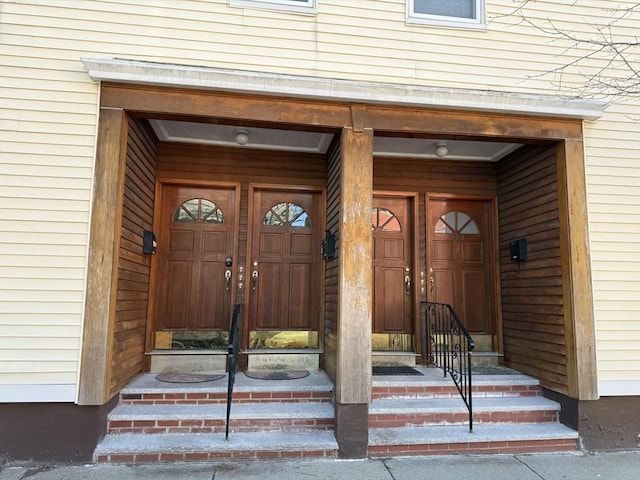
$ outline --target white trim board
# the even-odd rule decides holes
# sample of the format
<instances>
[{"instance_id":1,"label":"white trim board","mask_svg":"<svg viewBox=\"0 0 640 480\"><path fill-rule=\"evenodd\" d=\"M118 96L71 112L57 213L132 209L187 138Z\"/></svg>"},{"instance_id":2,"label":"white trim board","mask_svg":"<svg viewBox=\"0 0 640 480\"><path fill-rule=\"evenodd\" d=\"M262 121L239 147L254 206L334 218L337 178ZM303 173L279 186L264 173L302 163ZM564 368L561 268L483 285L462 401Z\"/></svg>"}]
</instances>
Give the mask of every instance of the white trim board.
<instances>
[{"instance_id":1,"label":"white trim board","mask_svg":"<svg viewBox=\"0 0 640 480\"><path fill-rule=\"evenodd\" d=\"M598 384L598 393L600 397L613 396L640 396L640 380L629 380L625 381L600 381Z\"/></svg>"},{"instance_id":2,"label":"white trim board","mask_svg":"<svg viewBox=\"0 0 640 480\"><path fill-rule=\"evenodd\" d=\"M0 385L0 403L49 403L62 402L75 403L77 395L75 384L35 384L31 385L23 384L13 384L11 385Z\"/></svg>"},{"instance_id":3,"label":"white trim board","mask_svg":"<svg viewBox=\"0 0 640 480\"><path fill-rule=\"evenodd\" d=\"M595 120L601 116L608 103L596 100L548 95L539 95L497 91L444 88L426 86L370 82L226 69L211 67L181 65L112 58L80 58L89 76L95 81L105 81L136 84L218 90L222 91L343 101L468 110Z\"/></svg>"}]
</instances>

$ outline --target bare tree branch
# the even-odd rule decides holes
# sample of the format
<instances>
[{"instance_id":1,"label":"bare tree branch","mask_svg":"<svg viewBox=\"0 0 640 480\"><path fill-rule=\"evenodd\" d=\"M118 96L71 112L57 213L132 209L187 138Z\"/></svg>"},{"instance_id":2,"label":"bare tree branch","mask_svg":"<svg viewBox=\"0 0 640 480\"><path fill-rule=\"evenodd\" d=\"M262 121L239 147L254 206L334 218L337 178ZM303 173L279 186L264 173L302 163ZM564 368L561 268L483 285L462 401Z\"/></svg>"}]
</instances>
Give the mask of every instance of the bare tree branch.
<instances>
[{"instance_id":1,"label":"bare tree branch","mask_svg":"<svg viewBox=\"0 0 640 480\"><path fill-rule=\"evenodd\" d=\"M506 14L497 16L492 19L507 18L516 18L518 25L527 25L549 37L551 41L561 42L565 47L561 56L567 58L566 62L543 73L532 75L528 78L552 77L551 82L557 87L582 97L612 98L621 96L628 97L640 96L640 41L638 35L623 35L619 25L624 20L635 18L640 26L640 2L623 7L613 2L601 2L612 7L602 6L603 15L610 18L602 23L587 23L589 32L585 33L574 32L560 26L562 22L548 17L543 21L529 13L535 0L514 0L514 9ZM581 83L565 81L565 77L570 74L582 77ZM575 7L579 3L575 1L566 8Z\"/></svg>"}]
</instances>

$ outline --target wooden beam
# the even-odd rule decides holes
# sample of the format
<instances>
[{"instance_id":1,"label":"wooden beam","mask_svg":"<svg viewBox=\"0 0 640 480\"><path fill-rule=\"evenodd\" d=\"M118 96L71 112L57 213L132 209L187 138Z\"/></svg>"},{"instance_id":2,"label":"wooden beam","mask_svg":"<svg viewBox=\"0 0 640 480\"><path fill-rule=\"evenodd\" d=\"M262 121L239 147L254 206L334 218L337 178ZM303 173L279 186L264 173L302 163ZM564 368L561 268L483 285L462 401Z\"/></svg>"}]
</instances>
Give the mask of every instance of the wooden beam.
<instances>
[{"instance_id":1,"label":"wooden beam","mask_svg":"<svg viewBox=\"0 0 640 480\"><path fill-rule=\"evenodd\" d=\"M339 241L338 249L339 255L338 282L339 288L337 334L338 343L336 385L336 401L341 404L369 404L371 397L371 350L373 285L372 280L372 243L371 214L373 183L373 133L369 128L358 133L351 128L345 128L342 133L341 144L340 204Z\"/></svg>"},{"instance_id":2,"label":"wooden beam","mask_svg":"<svg viewBox=\"0 0 640 480\"><path fill-rule=\"evenodd\" d=\"M112 330L115 314L115 308L122 201L126 156L126 136L127 124L126 115L122 109L101 108L99 117L98 146L96 154L94 180L86 295L78 403L82 405L101 405L107 402L111 375Z\"/></svg>"},{"instance_id":3,"label":"wooden beam","mask_svg":"<svg viewBox=\"0 0 640 480\"><path fill-rule=\"evenodd\" d=\"M453 111L368 105L367 110L367 127L373 129L377 134L392 133L424 133L431 137L440 136L455 138L480 139L498 141L521 142L542 140L547 141L569 139L582 140L582 129L580 120L491 113L483 113L463 111Z\"/></svg>"},{"instance_id":4,"label":"wooden beam","mask_svg":"<svg viewBox=\"0 0 640 480\"><path fill-rule=\"evenodd\" d=\"M232 119L237 122L245 121L284 124L307 125L311 127L323 127L340 128L351 123L351 112L348 104L343 104L281 97L235 94L211 91L177 89L143 86L104 84L101 90L101 103L102 107L122 108L135 114L143 114L152 119L156 114L171 115L182 115L193 118L206 116L222 119Z\"/></svg>"},{"instance_id":5,"label":"wooden beam","mask_svg":"<svg viewBox=\"0 0 640 480\"><path fill-rule=\"evenodd\" d=\"M509 142L529 142L554 141L567 139L582 140L581 120L458 110L446 110L412 107L404 107L271 96L137 85L104 83L101 90L101 103L103 107L122 108L132 114L150 118L185 117L181 120L201 121L206 118L215 118L222 122L249 125L271 124L275 126L298 125L304 128L315 129L353 127L357 131L372 129L381 135L422 136L434 138L442 136L461 139L480 139Z\"/></svg>"},{"instance_id":6,"label":"wooden beam","mask_svg":"<svg viewBox=\"0 0 640 480\"><path fill-rule=\"evenodd\" d=\"M579 400L593 400L598 398L595 333L587 215L586 187L583 142L567 140L557 148L557 173L562 267L565 328L567 355L568 395Z\"/></svg>"}]
</instances>

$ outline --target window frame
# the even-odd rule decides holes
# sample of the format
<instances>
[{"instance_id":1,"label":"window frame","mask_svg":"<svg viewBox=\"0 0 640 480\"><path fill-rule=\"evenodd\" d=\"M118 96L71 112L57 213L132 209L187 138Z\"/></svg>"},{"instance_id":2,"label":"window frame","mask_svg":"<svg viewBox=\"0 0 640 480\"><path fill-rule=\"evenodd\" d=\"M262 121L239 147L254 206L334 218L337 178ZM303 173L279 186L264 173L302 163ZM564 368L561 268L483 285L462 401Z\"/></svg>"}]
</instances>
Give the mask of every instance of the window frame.
<instances>
[{"instance_id":1,"label":"window frame","mask_svg":"<svg viewBox=\"0 0 640 480\"><path fill-rule=\"evenodd\" d=\"M415 0L407 0L406 13L406 20L408 24L441 26L446 27L486 29L486 0L472 0L475 4L476 18L471 18L415 13Z\"/></svg>"},{"instance_id":2,"label":"window frame","mask_svg":"<svg viewBox=\"0 0 640 480\"><path fill-rule=\"evenodd\" d=\"M272 10L286 11L300 13L313 14L317 14L317 0L304 0L304 2L292 0L227 0L228 5L236 7L256 8Z\"/></svg>"}]
</instances>

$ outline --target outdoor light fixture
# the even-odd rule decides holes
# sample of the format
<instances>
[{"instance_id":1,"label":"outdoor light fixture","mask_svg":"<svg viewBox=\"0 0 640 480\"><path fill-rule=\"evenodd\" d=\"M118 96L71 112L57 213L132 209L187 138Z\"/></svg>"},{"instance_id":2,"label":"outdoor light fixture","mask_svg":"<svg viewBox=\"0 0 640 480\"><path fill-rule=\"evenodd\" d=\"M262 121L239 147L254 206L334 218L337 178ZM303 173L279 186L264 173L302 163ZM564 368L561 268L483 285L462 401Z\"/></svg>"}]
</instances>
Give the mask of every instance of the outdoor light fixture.
<instances>
[{"instance_id":1,"label":"outdoor light fixture","mask_svg":"<svg viewBox=\"0 0 640 480\"><path fill-rule=\"evenodd\" d=\"M442 158L446 156L448 153L448 146L446 142L441 142L436 144L435 149L435 153L438 157Z\"/></svg>"},{"instance_id":2,"label":"outdoor light fixture","mask_svg":"<svg viewBox=\"0 0 640 480\"><path fill-rule=\"evenodd\" d=\"M237 130L235 136L235 140L237 144L242 145L246 145L249 141L249 136L247 131L245 130Z\"/></svg>"}]
</instances>

